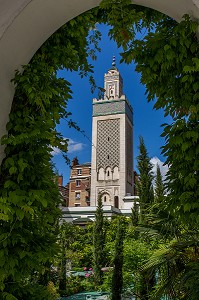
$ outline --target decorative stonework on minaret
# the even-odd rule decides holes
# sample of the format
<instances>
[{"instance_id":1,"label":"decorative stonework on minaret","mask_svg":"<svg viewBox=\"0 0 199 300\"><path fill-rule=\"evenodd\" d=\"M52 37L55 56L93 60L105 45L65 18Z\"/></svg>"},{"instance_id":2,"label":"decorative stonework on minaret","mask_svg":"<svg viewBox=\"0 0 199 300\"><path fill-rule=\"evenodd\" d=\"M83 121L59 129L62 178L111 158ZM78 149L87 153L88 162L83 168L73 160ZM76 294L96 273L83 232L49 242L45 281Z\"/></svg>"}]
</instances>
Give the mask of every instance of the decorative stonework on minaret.
<instances>
[{"instance_id":1,"label":"decorative stonework on minaret","mask_svg":"<svg viewBox=\"0 0 199 300\"><path fill-rule=\"evenodd\" d=\"M119 147L120 141L120 120L118 119L111 119L109 120L99 120L97 126L98 139L97 140L97 170L101 167L105 169L110 166L112 170L116 165L119 169L120 159L120 145Z\"/></svg>"},{"instance_id":2,"label":"decorative stonework on minaret","mask_svg":"<svg viewBox=\"0 0 199 300\"><path fill-rule=\"evenodd\" d=\"M116 99L120 98L123 93L123 81L117 68L116 67L115 57L113 57L112 67L109 69L107 74L105 74L104 79L104 89L106 90L104 98L105 100L108 99L108 100L112 99Z\"/></svg>"},{"instance_id":3,"label":"decorative stonework on minaret","mask_svg":"<svg viewBox=\"0 0 199 300\"><path fill-rule=\"evenodd\" d=\"M98 193L102 194L103 205L111 205L119 208L123 208L123 199L127 193L133 194L133 143L133 111L131 106L123 93L123 80L116 66L115 57L113 57L112 66L104 76L104 94L102 99L93 99L93 117L92 140L93 145L92 150L91 193L91 206L97 205Z\"/></svg>"}]
</instances>

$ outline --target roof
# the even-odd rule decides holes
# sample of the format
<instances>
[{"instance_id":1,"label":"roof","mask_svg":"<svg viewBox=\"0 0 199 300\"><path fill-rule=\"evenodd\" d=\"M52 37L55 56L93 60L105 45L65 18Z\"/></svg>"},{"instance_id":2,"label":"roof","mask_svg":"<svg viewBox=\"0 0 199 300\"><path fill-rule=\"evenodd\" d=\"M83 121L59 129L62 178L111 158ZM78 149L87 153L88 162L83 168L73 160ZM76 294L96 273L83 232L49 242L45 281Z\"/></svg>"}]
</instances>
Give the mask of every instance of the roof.
<instances>
[{"instance_id":1,"label":"roof","mask_svg":"<svg viewBox=\"0 0 199 300\"><path fill-rule=\"evenodd\" d=\"M75 223L84 223L93 222L90 218L86 217L80 217L76 219L72 222Z\"/></svg>"},{"instance_id":2,"label":"roof","mask_svg":"<svg viewBox=\"0 0 199 300\"><path fill-rule=\"evenodd\" d=\"M87 163L80 164L73 166L73 168L77 168L85 166L89 166L90 168L91 164L90 162L85 162Z\"/></svg>"}]
</instances>

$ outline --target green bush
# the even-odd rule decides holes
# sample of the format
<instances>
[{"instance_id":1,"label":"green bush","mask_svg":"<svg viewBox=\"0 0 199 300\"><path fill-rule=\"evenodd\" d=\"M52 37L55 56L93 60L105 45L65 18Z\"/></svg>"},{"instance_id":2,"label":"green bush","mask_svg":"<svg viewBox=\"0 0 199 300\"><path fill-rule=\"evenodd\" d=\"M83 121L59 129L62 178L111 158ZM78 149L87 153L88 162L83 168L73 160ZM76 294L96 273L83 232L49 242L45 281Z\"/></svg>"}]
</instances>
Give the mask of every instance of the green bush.
<instances>
[{"instance_id":1,"label":"green bush","mask_svg":"<svg viewBox=\"0 0 199 300\"><path fill-rule=\"evenodd\" d=\"M27 284L27 285L17 289L13 294L13 297L10 293L10 295L7 293L2 293L2 298L0 295L0 299L6 299L15 300L13 299L22 300L57 300L59 296L59 295L55 287L53 282L49 282L47 286L43 286L36 283Z\"/></svg>"}]
</instances>

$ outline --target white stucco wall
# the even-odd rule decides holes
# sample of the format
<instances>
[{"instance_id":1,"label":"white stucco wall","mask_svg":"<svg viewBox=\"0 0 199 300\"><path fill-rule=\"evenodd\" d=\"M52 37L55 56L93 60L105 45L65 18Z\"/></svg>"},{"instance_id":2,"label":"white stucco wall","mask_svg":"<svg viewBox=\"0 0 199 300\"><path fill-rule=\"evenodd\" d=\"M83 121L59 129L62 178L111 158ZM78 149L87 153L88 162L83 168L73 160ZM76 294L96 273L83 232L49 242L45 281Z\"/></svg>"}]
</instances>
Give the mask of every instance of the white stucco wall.
<instances>
[{"instance_id":1,"label":"white stucco wall","mask_svg":"<svg viewBox=\"0 0 199 300\"><path fill-rule=\"evenodd\" d=\"M0 0L0 138L5 132L5 128L8 118L14 92L14 88L10 81L14 75L14 71L24 64L28 63L31 58L37 50L50 35L66 22L71 19L87 10L91 9L99 4L100 0ZM170 16L179 21L185 13L191 14L194 18L199 19L199 0L133 0L134 3L153 8L162 12ZM0 161L1 161L4 149L0 148Z\"/></svg>"}]
</instances>

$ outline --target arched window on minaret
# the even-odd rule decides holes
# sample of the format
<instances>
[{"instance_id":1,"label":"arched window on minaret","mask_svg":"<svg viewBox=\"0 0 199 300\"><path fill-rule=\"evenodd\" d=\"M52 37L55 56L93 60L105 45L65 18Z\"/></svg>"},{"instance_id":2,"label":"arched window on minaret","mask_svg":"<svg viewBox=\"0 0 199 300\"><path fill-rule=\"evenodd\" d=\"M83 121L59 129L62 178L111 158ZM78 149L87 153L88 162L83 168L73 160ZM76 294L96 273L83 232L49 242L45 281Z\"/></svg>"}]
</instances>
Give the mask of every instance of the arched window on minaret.
<instances>
[{"instance_id":1,"label":"arched window on minaret","mask_svg":"<svg viewBox=\"0 0 199 300\"><path fill-rule=\"evenodd\" d=\"M119 170L117 166L115 168L114 166L113 173L113 180L118 180L119 178Z\"/></svg>"},{"instance_id":2,"label":"arched window on minaret","mask_svg":"<svg viewBox=\"0 0 199 300\"><path fill-rule=\"evenodd\" d=\"M111 203L111 197L108 191L104 190L102 193L102 201L103 205L110 205Z\"/></svg>"},{"instance_id":3,"label":"arched window on minaret","mask_svg":"<svg viewBox=\"0 0 199 300\"><path fill-rule=\"evenodd\" d=\"M105 180L112 180L112 172L110 167L107 167L106 169L105 176Z\"/></svg>"},{"instance_id":4,"label":"arched window on minaret","mask_svg":"<svg viewBox=\"0 0 199 300\"><path fill-rule=\"evenodd\" d=\"M104 168L100 167L98 171L98 180L104 180L105 178L104 179L105 175L104 172Z\"/></svg>"}]
</instances>

